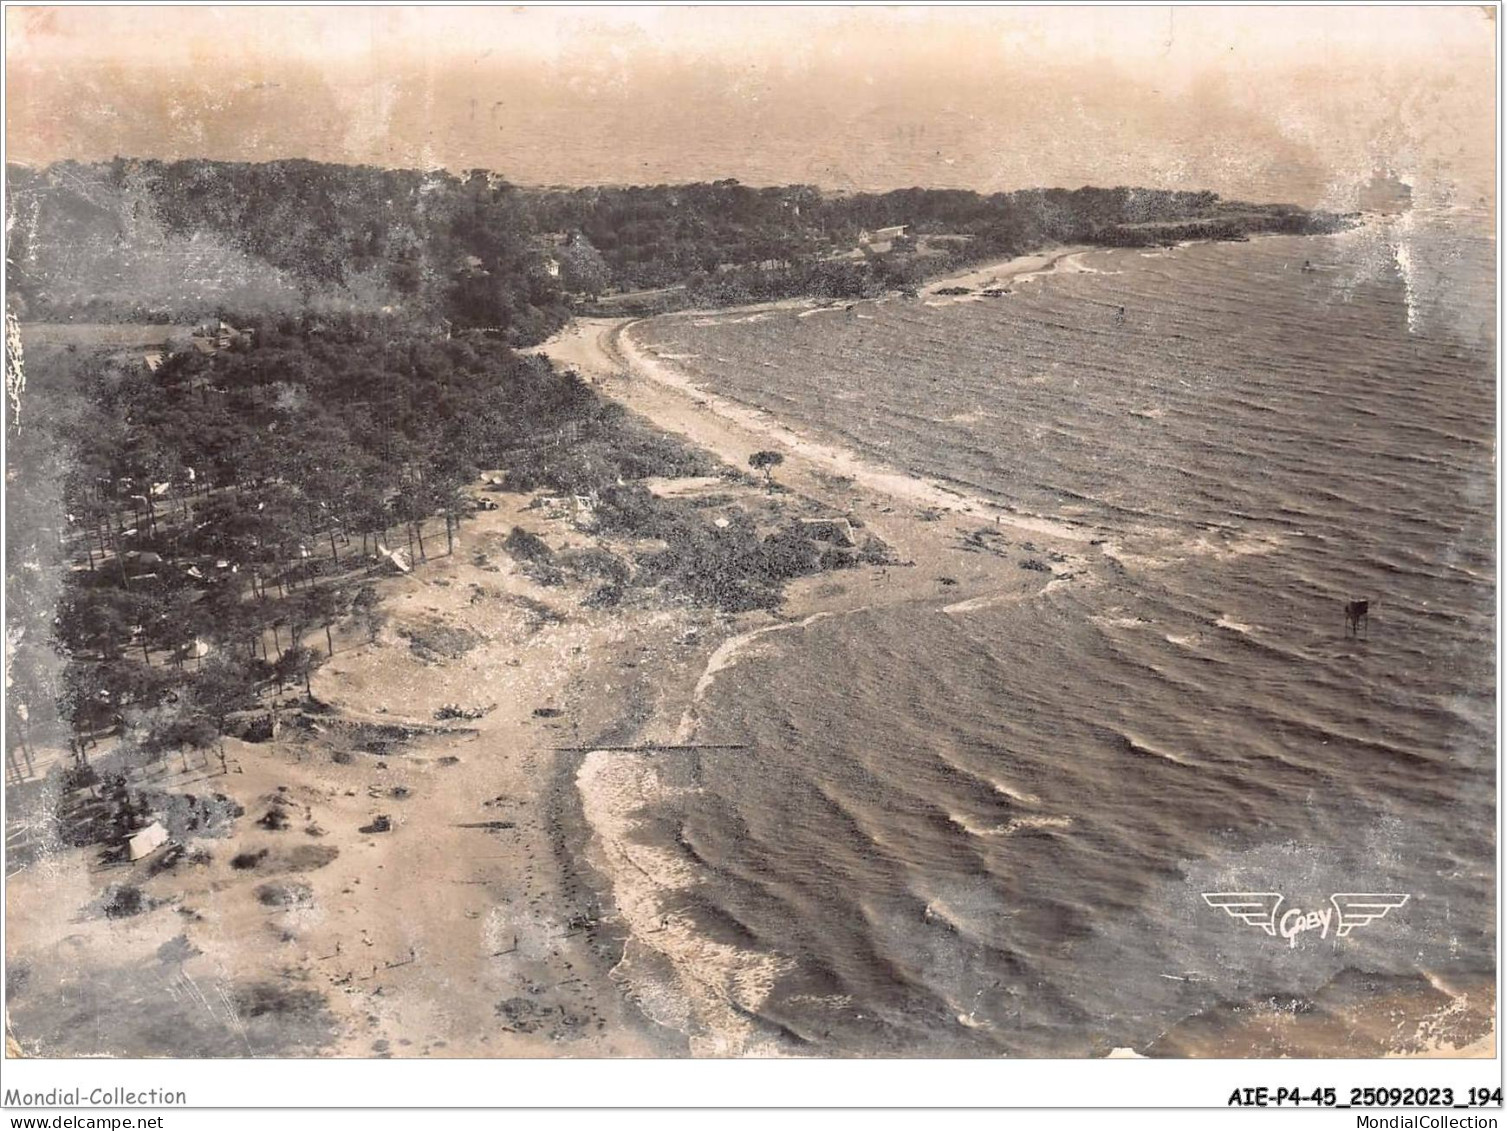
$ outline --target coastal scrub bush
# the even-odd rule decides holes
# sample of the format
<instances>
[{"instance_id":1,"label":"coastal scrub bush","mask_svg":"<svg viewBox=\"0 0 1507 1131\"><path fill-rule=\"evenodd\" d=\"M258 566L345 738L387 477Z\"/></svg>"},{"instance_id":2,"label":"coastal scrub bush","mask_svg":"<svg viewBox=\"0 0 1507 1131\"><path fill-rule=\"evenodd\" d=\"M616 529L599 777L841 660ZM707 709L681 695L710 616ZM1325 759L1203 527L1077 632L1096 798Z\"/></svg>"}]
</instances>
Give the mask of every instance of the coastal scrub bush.
<instances>
[{"instance_id":1,"label":"coastal scrub bush","mask_svg":"<svg viewBox=\"0 0 1507 1131\"><path fill-rule=\"evenodd\" d=\"M448 624L438 620L430 620L419 624L407 625L397 630L399 635L409 641L410 650L423 661L430 663L459 658L480 644L482 639L476 634L465 628Z\"/></svg>"},{"instance_id":2,"label":"coastal scrub bush","mask_svg":"<svg viewBox=\"0 0 1507 1131\"><path fill-rule=\"evenodd\" d=\"M628 563L606 549L599 547L590 547L561 554L560 562L579 576L601 578L609 583L622 585L632 576L632 568Z\"/></svg>"},{"instance_id":3,"label":"coastal scrub bush","mask_svg":"<svg viewBox=\"0 0 1507 1131\"><path fill-rule=\"evenodd\" d=\"M553 557L553 553L543 538L520 527L514 527L504 541L504 549L516 559L527 562L539 562L548 561Z\"/></svg>"},{"instance_id":4,"label":"coastal scrub bush","mask_svg":"<svg viewBox=\"0 0 1507 1131\"><path fill-rule=\"evenodd\" d=\"M268 907L288 907L306 905L313 902L313 892L310 885L302 881L289 881L263 884L254 889L254 893L259 902Z\"/></svg>"},{"instance_id":5,"label":"coastal scrub bush","mask_svg":"<svg viewBox=\"0 0 1507 1131\"><path fill-rule=\"evenodd\" d=\"M154 901L150 900L137 886L126 884L111 884L96 902L95 906L106 918L113 919L127 918L140 914L154 906Z\"/></svg>"},{"instance_id":6,"label":"coastal scrub bush","mask_svg":"<svg viewBox=\"0 0 1507 1131\"><path fill-rule=\"evenodd\" d=\"M784 461L783 455L779 452L768 450L761 450L753 453L749 456L748 462L750 467L763 473L767 489L772 490L773 486L772 472L774 468L781 465Z\"/></svg>"},{"instance_id":7,"label":"coastal scrub bush","mask_svg":"<svg viewBox=\"0 0 1507 1131\"><path fill-rule=\"evenodd\" d=\"M793 531L783 530L767 537L763 544L764 551L762 564L764 576L772 581L780 582L816 572L820 567L820 552L811 540Z\"/></svg>"}]
</instances>

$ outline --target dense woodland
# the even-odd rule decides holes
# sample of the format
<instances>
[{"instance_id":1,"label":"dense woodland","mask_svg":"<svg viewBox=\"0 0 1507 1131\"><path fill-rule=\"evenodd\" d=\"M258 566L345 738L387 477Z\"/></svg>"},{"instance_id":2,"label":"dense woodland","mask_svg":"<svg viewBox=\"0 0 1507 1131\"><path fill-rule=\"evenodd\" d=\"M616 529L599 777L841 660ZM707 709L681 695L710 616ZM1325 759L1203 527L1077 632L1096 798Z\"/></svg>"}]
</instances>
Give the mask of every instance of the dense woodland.
<instances>
[{"instance_id":1,"label":"dense woodland","mask_svg":"<svg viewBox=\"0 0 1507 1131\"><path fill-rule=\"evenodd\" d=\"M11 428L8 526L12 629L20 634L10 698L39 720L52 699L82 737L120 725L126 713L182 701L193 709L170 712L168 732L147 734L148 745L216 734L230 712L253 705L259 688L307 683L309 671L330 649L303 646L305 638L342 617L379 618L369 580L383 547L417 563L452 550L454 531L476 505L464 491L484 468L504 470L509 488L609 492L644 475L705 472L704 458L634 424L575 377L481 335L460 339L406 332L384 320L308 318L261 321L232 348L206 355L190 348L171 355L153 373L134 355L67 349L30 357L24 418ZM48 662L54 648L66 665Z\"/></svg>"},{"instance_id":2,"label":"dense woodland","mask_svg":"<svg viewBox=\"0 0 1507 1131\"><path fill-rule=\"evenodd\" d=\"M809 186L753 188L729 179L715 183L569 190L520 188L492 173L395 170L289 161L253 164L116 160L109 163L10 169L12 290L21 319L182 320L234 309L242 312L397 309L420 321L484 329L515 345L534 344L565 322L574 305L608 292L684 286L700 302L802 294L843 297L913 284L926 275L1059 242L1149 244L1185 238L1233 238L1253 232L1327 230L1341 219L1292 207L1225 203L1212 193L1123 188L1044 189L984 195L960 190L906 189L883 193L831 194ZM862 232L907 224L903 245L855 255ZM174 288L183 272L153 271L167 262L201 276L190 293Z\"/></svg>"}]
</instances>

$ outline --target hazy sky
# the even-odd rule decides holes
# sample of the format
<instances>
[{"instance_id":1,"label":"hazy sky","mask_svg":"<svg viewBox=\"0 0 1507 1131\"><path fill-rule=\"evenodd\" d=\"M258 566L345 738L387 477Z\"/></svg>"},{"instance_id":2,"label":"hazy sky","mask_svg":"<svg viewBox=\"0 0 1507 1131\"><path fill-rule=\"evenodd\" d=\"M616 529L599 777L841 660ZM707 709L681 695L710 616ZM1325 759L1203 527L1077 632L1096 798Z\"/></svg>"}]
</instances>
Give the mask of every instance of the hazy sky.
<instances>
[{"instance_id":1,"label":"hazy sky","mask_svg":"<svg viewBox=\"0 0 1507 1131\"><path fill-rule=\"evenodd\" d=\"M661 182L733 176L750 183L813 182L827 187L880 188L917 184L983 188L1129 183L1211 188L1232 195L1346 206L1375 169L1396 174L1441 201L1493 194L1495 25L1490 9L1462 8L454 8L10 8L7 13L7 138L9 159L32 163L122 155L260 160L291 156L403 166L490 167L524 183Z\"/></svg>"}]
</instances>

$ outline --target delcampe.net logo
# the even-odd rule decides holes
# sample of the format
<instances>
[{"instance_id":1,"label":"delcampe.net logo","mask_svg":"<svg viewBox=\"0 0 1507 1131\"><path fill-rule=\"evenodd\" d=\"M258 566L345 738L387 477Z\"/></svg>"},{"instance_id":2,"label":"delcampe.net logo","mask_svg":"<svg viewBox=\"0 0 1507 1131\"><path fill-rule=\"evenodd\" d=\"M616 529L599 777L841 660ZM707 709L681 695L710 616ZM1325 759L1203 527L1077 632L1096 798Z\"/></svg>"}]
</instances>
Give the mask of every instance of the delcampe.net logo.
<instances>
[{"instance_id":1,"label":"delcampe.net logo","mask_svg":"<svg viewBox=\"0 0 1507 1131\"><path fill-rule=\"evenodd\" d=\"M1230 916L1260 929L1270 936L1287 939L1289 946L1296 948L1299 936L1316 930L1320 939L1328 938L1332 927L1335 939L1345 938L1356 928L1370 925L1386 916L1388 912L1406 904L1411 896L1399 893L1335 893L1330 896L1330 907L1307 911L1295 906L1278 915L1285 897L1277 892L1203 892L1202 897L1210 907L1222 909Z\"/></svg>"}]
</instances>

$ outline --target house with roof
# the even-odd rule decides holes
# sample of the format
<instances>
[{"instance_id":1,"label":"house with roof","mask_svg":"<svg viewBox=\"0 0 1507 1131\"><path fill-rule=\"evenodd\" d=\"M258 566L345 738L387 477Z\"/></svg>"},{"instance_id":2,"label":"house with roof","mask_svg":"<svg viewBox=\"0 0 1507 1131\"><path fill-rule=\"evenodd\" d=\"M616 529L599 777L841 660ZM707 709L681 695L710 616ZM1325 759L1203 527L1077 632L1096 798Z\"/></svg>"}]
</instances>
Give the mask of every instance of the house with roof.
<instances>
[{"instance_id":1,"label":"house with roof","mask_svg":"<svg viewBox=\"0 0 1507 1131\"><path fill-rule=\"evenodd\" d=\"M859 238L860 247L875 253L881 253L890 251L894 241L905 236L909 225L895 225L861 232Z\"/></svg>"}]
</instances>

